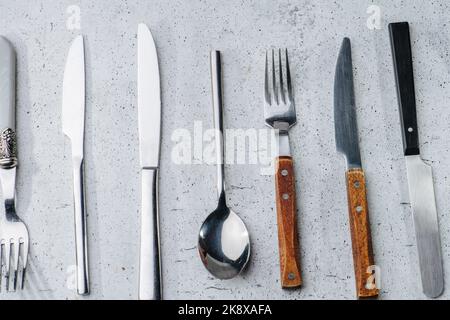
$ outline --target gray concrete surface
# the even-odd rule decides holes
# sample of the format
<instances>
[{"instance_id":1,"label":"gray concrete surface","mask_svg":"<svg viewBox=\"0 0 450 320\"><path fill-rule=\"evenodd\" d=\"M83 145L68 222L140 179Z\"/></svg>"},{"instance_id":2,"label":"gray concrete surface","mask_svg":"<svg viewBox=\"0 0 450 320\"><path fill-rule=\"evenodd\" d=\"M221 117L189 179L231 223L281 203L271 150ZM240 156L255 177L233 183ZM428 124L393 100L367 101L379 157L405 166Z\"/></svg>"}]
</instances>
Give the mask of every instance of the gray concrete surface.
<instances>
[{"instance_id":1,"label":"gray concrete surface","mask_svg":"<svg viewBox=\"0 0 450 320\"><path fill-rule=\"evenodd\" d=\"M417 258L402 151L398 111L387 27L388 22L408 20L411 24L421 147L423 156L433 166L446 278L450 284L450 168L449 53L449 3L445 1L269 1L106 1L0 0L0 33L12 41L18 53L17 124L20 163L17 187L18 212L29 227L31 239L30 268L26 291L14 294L0 293L0 299L133 299L137 298L140 194L136 93L136 32L138 22L148 23L158 47L162 80L163 118L163 140L160 189L161 233L165 299L353 299L355 294L352 258L344 180L345 162L335 153L332 102L334 67L342 37L348 36L352 39L361 151L367 178L375 259L381 270L381 299L422 299ZM202 221L215 206L215 167L205 164L177 165L170 159L174 143L170 138L175 129L184 128L193 131L195 121L202 121L204 129L212 127L212 110L210 100L209 49L221 49L224 61L225 123L226 128L264 128L261 105L263 81L264 50L273 47L286 47L290 50L299 122L292 132L292 144L297 177L299 226L304 286L301 290L282 291L279 282L276 218L272 177L261 175L259 165L228 165L227 170L229 204L245 219L251 233L253 254L249 268L241 277L227 281L214 280L201 265L196 249L197 233ZM86 298L77 297L70 281L75 259L69 146L61 132L61 94L64 65L70 42L79 33L85 34L87 67L86 180L92 294ZM81 30L69 30L66 24L71 15L66 10L71 4L81 8ZM370 29L367 24L371 4L380 7L381 29ZM448 287L442 298L450 297Z\"/></svg>"}]
</instances>

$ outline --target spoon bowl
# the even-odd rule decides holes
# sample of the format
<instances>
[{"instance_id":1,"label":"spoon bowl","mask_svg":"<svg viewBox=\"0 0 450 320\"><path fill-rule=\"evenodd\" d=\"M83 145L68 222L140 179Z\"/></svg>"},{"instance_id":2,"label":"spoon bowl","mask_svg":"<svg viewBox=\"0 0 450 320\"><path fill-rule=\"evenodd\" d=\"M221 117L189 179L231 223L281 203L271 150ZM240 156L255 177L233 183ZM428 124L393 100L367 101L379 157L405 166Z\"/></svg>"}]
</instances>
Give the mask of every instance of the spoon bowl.
<instances>
[{"instance_id":1,"label":"spoon bowl","mask_svg":"<svg viewBox=\"0 0 450 320\"><path fill-rule=\"evenodd\" d=\"M218 208L209 215L201 227L199 234L198 247L201 259L205 267L211 274L220 279L230 279L238 275L245 268L250 256L250 241L247 229L241 218L224 204L219 204Z\"/></svg>"}]
</instances>

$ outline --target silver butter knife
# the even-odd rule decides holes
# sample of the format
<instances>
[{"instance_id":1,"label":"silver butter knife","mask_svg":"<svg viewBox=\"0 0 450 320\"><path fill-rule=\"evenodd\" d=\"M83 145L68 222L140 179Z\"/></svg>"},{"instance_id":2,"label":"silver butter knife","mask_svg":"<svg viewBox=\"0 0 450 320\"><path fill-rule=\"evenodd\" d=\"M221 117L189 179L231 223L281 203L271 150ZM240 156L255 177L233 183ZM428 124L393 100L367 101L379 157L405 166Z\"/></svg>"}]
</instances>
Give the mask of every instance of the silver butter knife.
<instances>
[{"instance_id":1,"label":"silver butter knife","mask_svg":"<svg viewBox=\"0 0 450 320\"><path fill-rule=\"evenodd\" d=\"M64 74L63 91L62 116L62 129L64 133L71 141L71 148L73 169L75 228L76 250L77 278L77 290L78 294L83 295L89 294L88 260L87 249L86 214L85 208L83 179L84 177L84 132L85 110L85 73L84 42L82 36L78 36L73 42L69 51Z\"/></svg>"},{"instance_id":2,"label":"silver butter knife","mask_svg":"<svg viewBox=\"0 0 450 320\"><path fill-rule=\"evenodd\" d=\"M444 281L438 220L433 183L432 168L423 162L420 156L414 85L414 81L409 26L407 22L391 23L389 27L399 106L402 127L404 150L406 163L410 198L414 222L422 282L423 292L429 297L434 298L439 296L443 291Z\"/></svg>"},{"instance_id":3,"label":"silver butter knife","mask_svg":"<svg viewBox=\"0 0 450 320\"><path fill-rule=\"evenodd\" d=\"M140 160L142 187L141 226L140 262L139 285L139 300L162 300L162 290L160 256L158 198L158 178L160 151L161 119L160 79L157 54L155 44L151 32L145 24L139 24L138 29L138 115Z\"/></svg>"}]
</instances>

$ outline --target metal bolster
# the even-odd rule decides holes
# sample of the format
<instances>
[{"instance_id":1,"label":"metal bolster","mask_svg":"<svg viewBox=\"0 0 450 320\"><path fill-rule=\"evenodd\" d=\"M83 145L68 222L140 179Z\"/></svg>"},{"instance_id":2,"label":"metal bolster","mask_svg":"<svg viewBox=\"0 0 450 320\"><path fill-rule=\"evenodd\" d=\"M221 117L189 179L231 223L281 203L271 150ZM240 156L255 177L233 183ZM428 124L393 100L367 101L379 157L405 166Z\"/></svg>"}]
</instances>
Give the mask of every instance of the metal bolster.
<instances>
[{"instance_id":1,"label":"metal bolster","mask_svg":"<svg viewBox=\"0 0 450 320\"><path fill-rule=\"evenodd\" d=\"M277 139L278 143L277 148L278 146L278 156L291 156L291 152L290 148L288 131L290 126L289 127L289 123L280 121L280 122L276 121L278 122L274 122L274 127L276 130Z\"/></svg>"},{"instance_id":2,"label":"metal bolster","mask_svg":"<svg viewBox=\"0 0 450 320\"><path fill-rule=\"evenodd\" d=\"M279 130L279 133L283 135L284 134L288 134L288 133L290 126L288 122L284 121L274 121L273 126L274 128Z\"/></svg>"},{"instance_id":3,"label":"metal bolster","mask_svg":"<svg viewBox=\"0 0 450 320\"><path fill-rule=\"evenodd\" d=\"M10 128L5 128L0 135L0 168L8 169L16 167L18 162L17 157L17 148L16 135L14 130Z\"/></svg>"}]
</instances>

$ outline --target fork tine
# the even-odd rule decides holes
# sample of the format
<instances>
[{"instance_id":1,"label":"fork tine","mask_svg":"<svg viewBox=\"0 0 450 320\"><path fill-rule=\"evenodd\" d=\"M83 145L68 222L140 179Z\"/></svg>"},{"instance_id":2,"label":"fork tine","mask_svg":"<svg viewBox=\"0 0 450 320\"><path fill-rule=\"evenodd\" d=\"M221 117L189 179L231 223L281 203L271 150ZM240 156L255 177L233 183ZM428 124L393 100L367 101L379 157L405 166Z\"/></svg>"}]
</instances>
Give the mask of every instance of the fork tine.
<instances>
[{"instance_id":1,"label":"fork tine","mask_svg":"<svg viewBox=\"0 0 450 320\"><path fill-rule=\"evenodd\" d=\"M291 76L289 64L288 51L286 47L285 51L286 65L286 76L287 86L288 96L291 101L293 99L292 90Z\"/></svg>"},{"instance_id":2,"label":"fork tine","mask_svg":"<svg viewBox=\"0 0 450 320\"><path fill-rule=\"evenodd\" d=\"M266 51L265 68L265 81L264 85L265 93L265 99L267 103L270 103L271 99L271 97L269 91L269 79L268 56L268 51Z\"/></svg>"},{"instance_id":3,"label":"fork tine","mask_svg":"<svg viewBox=\"0 0 450 320\"><path fill-rule=\"evenodd\" d=\"M3 251L4 245L3 246L2 241L0 241L0 292L2 291L2 287L3 271L3 261L4 249Z\"/></svg>"},{"instance_id":4,"label":"fork tine","mask_svg":"<svg viewBox=\"0 0 450 320\"><path fill-rule=\"evenodd\" d=\"M272 49L272 101L278 104L278 98L276 86L276 74L275 76L276 71L275 66L275 58L274 49Z\"/></svg>"},{"instance_id":5,"label":"fork tine","mask_svg":"<svg viewBox=\"0 0 450 320\"><path fill-rule=\"evenodd\" d=\"M9 240L7 240L4 245L4 250L5 256L4 254L5 260L5 275L6 287L6 291L9 291L10 275L10 255L11 251L10 244Z\"/></svg>"},{"instance_id":6,"label":"fork tine","mask_svg":"<svg viewBox=\"0 0 450 320\"><path fill-rule=\"evenodd\" d=\"M11 244L12 248L12 264L13 270L11 270L11 274L13 277L13 291L16 291L17 287L17 282L19 263L19 257L20 241L16 242L14 242Z\"/></svg>"},{"instance_id":7,"label":"fork tine","mask_svg":"<svg viewBox=\"0 0 450 320\"><path fill-rule=\"evenodd\" d=\"M26 277L26 272L27 268L25 266L22 271L21 287L20 285L21 290L25 289L24 288L25 281Z\"/></svg>"},{"instance_id":8,"label":"fork tine","mask_svg":"<svg viewBox=\"0 0 450 320\"><path fill-rule=\"evenodd\" d=\"M279 82L278 91L279 101L284 103L286 101L285 98L285 91L283 79L282 56L281 51L281 49L280 48L278 54L279 72Z\"/></svg>"},{"instance_id":9,"label":"fork tine","mask_svg":"<svg viewBox=\"0 0 450 320\"><path fill-rule=\"evenodd\" d=\"M21 289L25 288L24 287L26 273L27 267L28 254L29 246L27 239L22 244L22 251L20 257L21 255L22 263L22 274Z\"/></svg>"}]
</instances>

